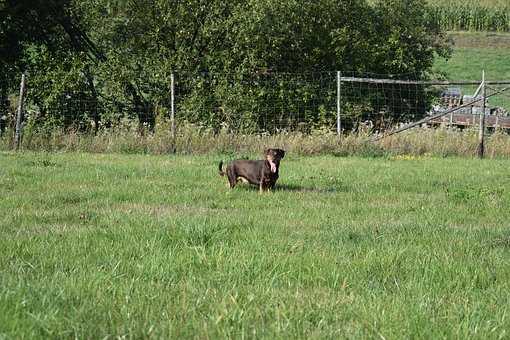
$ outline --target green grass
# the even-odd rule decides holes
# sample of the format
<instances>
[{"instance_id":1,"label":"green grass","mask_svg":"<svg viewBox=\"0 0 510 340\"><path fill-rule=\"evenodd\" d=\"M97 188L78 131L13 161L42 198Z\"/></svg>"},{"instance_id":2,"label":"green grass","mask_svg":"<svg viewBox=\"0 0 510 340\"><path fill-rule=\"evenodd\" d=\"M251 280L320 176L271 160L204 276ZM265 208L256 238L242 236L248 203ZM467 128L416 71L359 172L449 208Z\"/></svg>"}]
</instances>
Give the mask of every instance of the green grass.
<instances>
[{"instance_id":1,"label":"green grass","mask_svg":"<svg viewBox=\"0 0 510 340\"><path fill-rule=\"evenodd\" d=\"M439 60L436 65L440 69L444 70L449 79L466 80L481 80L482 76L482 70L485 70L487 80L510 80L510 63L507 58L510 54L510 47L506 49L499 49L467 48L455 48L455 52L450 60Z\"/></svg>"},{"instance_id":2,"label":"green grass","mask_svg":"<svg viewBox=\"0 0 510 340\"><path fill-rule=\"evenodd\" d=\"M445 73L448 79L459 80L480 80L482 76L482 70L485 70L487 79L492 80L510 80L510 34L457 33L451 33L450 35L455 43L452 57L448 60L439 57L435 65L435 70Z\"/></svg>"},{"instance_id":3,"label":"green grass","mask_svg":"<svg viewBox=\"0 0 510 340\"><path fill-rule=\"evenodd\" d=\"M485 7L501 7L509 5L507 0L427 0L427 3L434 5L452 5L456 6L460 5L473 6L479 5Z\"/></svg>"},{"instance_id":4,"label":"green grass","mask_svg":"<svg viewBox=\"0 0 510 340\"><path fill-rule=\"evenodd\" d=\"M509 160L480 160L451 158L365 158L322 156L302 158L289 153L282 163L280 189L264 195L245 185L230 191L217 173L217 162L226 156L169 156L20 153L0 153L0 338L248 338L475 338L484 339L508 337L510 326L510 266L510 193Z\"/></svg>"},{"instance_id":5,"label":"green grass","mask_svg":"<svg viewBox=\"0 0 510 340\"><path fill-rule=\"evenodd\" d=\"M482 76L482 70L485 70L486 80L510 80L510 34L496 33L481 33L451 32L450 35L454 43L453 56L449 59L437 58L433 71L444 74L447 79L452 80L481 80ZM490 105L502 106L510 112L510 92L508 91L500 95L496 96L489 100ZM467 94L473 94L477 86L464 86L463 91ZM510 85L504 85L499 88L505 87Z\"/></svg>"}]
</instances>

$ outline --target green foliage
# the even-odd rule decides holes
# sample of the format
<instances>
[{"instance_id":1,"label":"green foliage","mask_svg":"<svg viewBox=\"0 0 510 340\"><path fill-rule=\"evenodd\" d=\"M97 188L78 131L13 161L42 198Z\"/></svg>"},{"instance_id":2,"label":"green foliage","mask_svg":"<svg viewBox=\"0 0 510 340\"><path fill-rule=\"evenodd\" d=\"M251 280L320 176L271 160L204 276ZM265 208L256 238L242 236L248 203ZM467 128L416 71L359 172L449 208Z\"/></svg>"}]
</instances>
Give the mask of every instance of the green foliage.
<instances>
[{"instance_id":1,"label":"green foliage","mask_svg":"<svg viewBox=\"0 0 510 340\"><path fill-rule=\"evenodd\" d=\"M446 41L436 25L427 21L423 4L418 0L394 0L370 5L364 0L321 0L312 2L301 0L204 1L170 2L163 0L147 1L75 0L70 2L51 0L49 8L61 8L62 12L46 11L40 3L23 2L21 6L47 19L40 24L52 28L32 37L19 36L17 66L30 72L30 99L42 117L55 114L63 126L83 129L93 126L117 124L124 117L137 120L141 126L154 127L156 116L170 108L170 74L177 75L178 105L182 120L219 129L223 126L233 130L259 131L263 119L285 126L309 125L309 129L322 125L332 125L334 90L319 84L303 82L302 86L271 75L292 73L313 74L339 70L385 74L408 74L420 78L426 77L436 54L448 55ZM8 3L14 19L20 16L13 3ZM74 112L73 105L82 108L83 112ZM395 120L404 119L396 112ZM317 104L314 110L309 107L312 102Z\"/></svg>"},{"instance_id":2,"label":"green foliage","mask_svg":"<svg viewBox=\"0 0 510 340\"><path fill-rule=\"evenodd\" d=\"M32 115L32 119L46 119L48 115L56 116L50 119L66 125L74 124L84 124L88 112L79 112L75 109L69 111L71 115L66 116L61 113L66 107L72 105L71 99L84 99L84 95L86 84L83 80L84 65L89 61L91 49L85 48L87 40L74 23L71 11L71 0L5 0L0 5L0 64L1 68L0 83L0 119L4 116L9 114L1 103L5 102L9 95L18 91L19 78L22 72L28 72L28 86L30 98L29 103L37 108L37 115ZM0 122L0 130L4 129Z\"/></svg>"}]
</instances>

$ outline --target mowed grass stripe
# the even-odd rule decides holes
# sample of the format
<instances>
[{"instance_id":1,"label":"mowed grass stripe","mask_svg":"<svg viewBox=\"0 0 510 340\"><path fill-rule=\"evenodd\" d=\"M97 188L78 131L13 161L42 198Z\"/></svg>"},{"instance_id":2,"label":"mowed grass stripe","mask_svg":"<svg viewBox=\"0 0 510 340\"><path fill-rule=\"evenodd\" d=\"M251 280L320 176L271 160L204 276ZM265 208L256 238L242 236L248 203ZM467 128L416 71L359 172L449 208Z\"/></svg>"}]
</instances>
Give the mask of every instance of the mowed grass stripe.
<instances>
[{"instance_id":1,"label":"mowed grass stripe","mask_svg":"<svg viewBox=\"0 0 510 340\"><path fill-rule=\"evenodd\" d=\"M0 153L0 335L12 338L190 337L325 338L399 338L403 337L494 338L509 336L508 306L510 239L508 228L510 199L508 170L510 161L445 158L344 158L328 156L304 157L287 156L282 163L280 190L260 196L255 188L244 186L229 191L225 179L217 175L217 162L227 156L162 156L12 153Z\"/></svg>"}]
</instances>

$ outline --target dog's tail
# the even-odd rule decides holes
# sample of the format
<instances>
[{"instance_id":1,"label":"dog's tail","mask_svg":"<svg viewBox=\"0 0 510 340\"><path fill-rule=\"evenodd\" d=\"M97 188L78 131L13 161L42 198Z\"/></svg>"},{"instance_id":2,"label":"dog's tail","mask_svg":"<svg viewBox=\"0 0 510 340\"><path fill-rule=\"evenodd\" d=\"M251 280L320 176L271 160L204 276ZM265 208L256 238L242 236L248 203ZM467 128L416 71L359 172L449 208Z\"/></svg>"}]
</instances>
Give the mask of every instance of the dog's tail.
<instances>
[{"instance_id":1,"label":"dog's tail","mask_svg":"<svg viewBox=\"0 0 510 340\"><path fill-rule=\"evenodd\" d=\"M223 162L224 161L220 161L219 166L219 174L220 176L224 176L225 174L226 173L222 170Z\"/></svg>"}]
</instances>

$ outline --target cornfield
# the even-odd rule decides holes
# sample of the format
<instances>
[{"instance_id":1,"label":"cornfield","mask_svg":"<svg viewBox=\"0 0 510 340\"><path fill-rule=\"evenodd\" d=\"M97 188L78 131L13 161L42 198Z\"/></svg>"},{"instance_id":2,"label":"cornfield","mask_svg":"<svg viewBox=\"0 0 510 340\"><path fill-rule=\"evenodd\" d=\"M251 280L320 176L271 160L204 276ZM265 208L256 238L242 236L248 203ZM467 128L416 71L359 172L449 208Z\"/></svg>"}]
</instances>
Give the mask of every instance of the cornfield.
<instances>
[{"instance_id":1,"label":"cornfield","mask_svg":"<svg viewBox=\"0 0 510 340\"><path fill-rule=\"evenodd\" d=\"M510 31L510 4L506 4L494 2L492 5L487 2L460 3L444 2L436 2L430 4L427 15L429 20L436 23L445 30L491 31L506 32Z\"/></svg>"}]
</instances>

